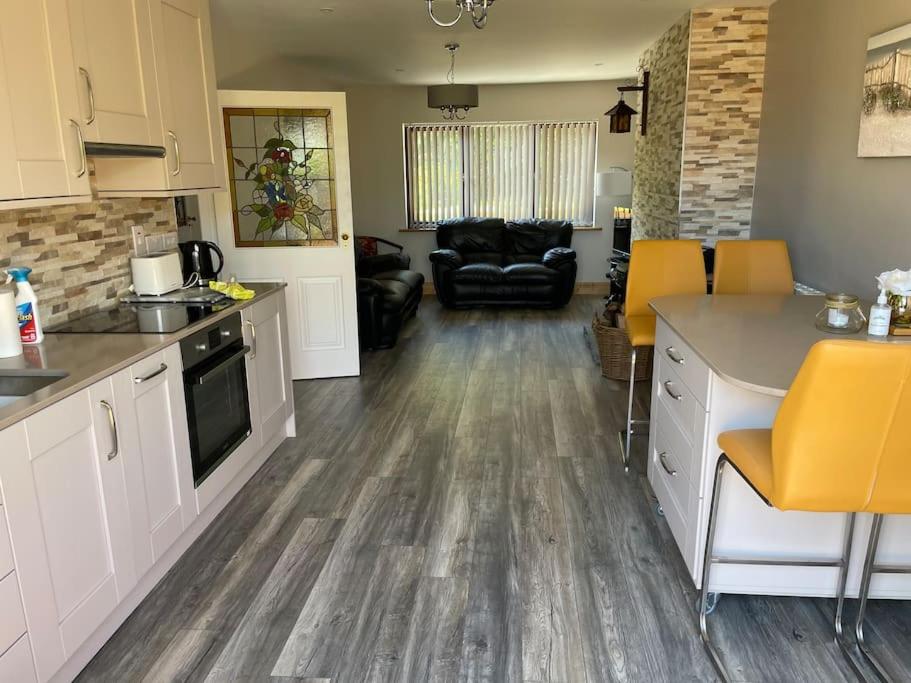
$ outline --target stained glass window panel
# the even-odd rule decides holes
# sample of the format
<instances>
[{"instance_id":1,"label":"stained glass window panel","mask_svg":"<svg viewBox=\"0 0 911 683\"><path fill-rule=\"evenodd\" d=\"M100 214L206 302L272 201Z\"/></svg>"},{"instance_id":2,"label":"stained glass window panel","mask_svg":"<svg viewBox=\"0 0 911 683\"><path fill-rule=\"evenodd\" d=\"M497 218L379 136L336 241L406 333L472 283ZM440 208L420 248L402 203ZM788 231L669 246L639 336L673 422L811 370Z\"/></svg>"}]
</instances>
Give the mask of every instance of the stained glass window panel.
<instances>
[{"instance_id":1,"label":"stained glass window panel","mask_svg":"<svg viewBox=\"0 0 911 683\"><path fill-rule=\"evenodd\" d=\"M230 169L235 239L237 247L284 246L321 246L337 244L337 233L331 112L327 109L257 109L224 109L226 144Z\"/></svg>"}]
</instances>

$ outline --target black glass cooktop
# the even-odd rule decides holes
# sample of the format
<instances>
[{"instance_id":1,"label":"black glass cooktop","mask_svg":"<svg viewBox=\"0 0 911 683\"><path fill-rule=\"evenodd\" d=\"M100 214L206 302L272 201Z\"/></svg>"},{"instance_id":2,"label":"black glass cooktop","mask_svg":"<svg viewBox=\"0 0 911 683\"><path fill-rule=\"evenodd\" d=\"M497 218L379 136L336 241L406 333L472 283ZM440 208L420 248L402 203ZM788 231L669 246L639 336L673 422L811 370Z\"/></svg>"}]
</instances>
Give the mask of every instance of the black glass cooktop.
<instances>
[{"instance_id":1,"label":"black glass cooktop","mask_svg":"<svg viewBox=\"0 0 911 683\"><path fill-rule=\"evenodd\" d=\"M182 304L122 304L111 310L102 311L85 316L46 330L48 333L95 334L121 333L126 334L167 334L175 332L234 305L230 300L221 303L192 305Z\"/></svg>"}]
</instances>

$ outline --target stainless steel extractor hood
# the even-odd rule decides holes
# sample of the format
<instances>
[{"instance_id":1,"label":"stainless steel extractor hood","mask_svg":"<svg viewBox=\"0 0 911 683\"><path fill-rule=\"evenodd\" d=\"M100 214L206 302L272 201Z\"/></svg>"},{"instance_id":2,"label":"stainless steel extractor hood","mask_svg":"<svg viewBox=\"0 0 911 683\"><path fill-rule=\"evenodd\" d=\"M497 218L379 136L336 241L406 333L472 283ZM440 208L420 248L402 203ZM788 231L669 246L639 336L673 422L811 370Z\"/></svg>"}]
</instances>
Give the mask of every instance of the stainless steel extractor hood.
<instances>
[{"instance_id":1,"label":"stainless steel extractor hood","mask_svg":"<svg viewBox=\"0 0 911 683\"><path fill-rule=\"evenodd\" d=\"M106 157L110 158L114 157L125 158L163 158L167 155L165 148L161 146L141 145L89 142L86 142L84 146L87 157Z\"/></svg>"}]
</instances>

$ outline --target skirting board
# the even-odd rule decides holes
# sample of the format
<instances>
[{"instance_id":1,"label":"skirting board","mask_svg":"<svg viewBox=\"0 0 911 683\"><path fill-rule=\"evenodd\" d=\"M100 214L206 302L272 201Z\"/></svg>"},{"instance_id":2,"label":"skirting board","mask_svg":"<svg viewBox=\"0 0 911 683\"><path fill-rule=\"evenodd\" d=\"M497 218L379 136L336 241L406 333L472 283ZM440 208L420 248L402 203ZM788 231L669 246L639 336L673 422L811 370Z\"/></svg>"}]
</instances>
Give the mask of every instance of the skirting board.
<instances>
[{"instance_id":1,"label":"skirting board","mask_svg":"<svg viewBox=\"0 0 911 683\"><path fill-rule=\"evenodd\" d=\"M586 282L576 283L575 290L575 294L586 295L606 295L610 293L610 282ZM424 296L435 296L435 289L432 282L425 282L423 289Z\"/></svg>"}]
</instances>

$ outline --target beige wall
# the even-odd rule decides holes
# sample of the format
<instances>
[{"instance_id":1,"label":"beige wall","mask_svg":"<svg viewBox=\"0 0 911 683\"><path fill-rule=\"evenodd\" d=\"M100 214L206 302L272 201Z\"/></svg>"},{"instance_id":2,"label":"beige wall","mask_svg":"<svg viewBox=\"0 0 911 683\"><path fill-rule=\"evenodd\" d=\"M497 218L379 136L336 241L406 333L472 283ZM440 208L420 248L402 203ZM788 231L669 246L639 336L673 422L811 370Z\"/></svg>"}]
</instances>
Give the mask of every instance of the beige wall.
<instances>
[{"instance_id":1,"label":"beige wall","mask_svg":"<svg viewBox=\"0 0 911 683\"><path fill-rule=\"evenodd\" d=\"M348 89L348 104L355 228L356 233L377 235L405 245L413 260L413 266L430 278L430 265L426 255L436 247L434 233L408 234L398 232L406 225L403 174L402 126L406 123L433 122L440 120L440 113L427 109L425 88L392 86L365 86ZM616 102L618 82L583 82L578 83L482 86L480 94L481 106L470 115L471 121L590 120L599 121L598 171L613 166L632 168L634 143L632 135L608 135L603 113ZM604 281L611 247L612 232L608 230L594 232L576 232L573 243L579 254L579 282ZM601 207L602 216L595 221L610 223L612 202L596 199L596 206Z\"/></svg>"},{"instance_id":2,"label":"beige wall","mask_svg":"<svg viewBox=\"0 0 911 683\"><path fill-rule=\"evenodd\" d=\"M753 224L753 237L788 239L797 279L827 290L844 290L870 296L874 290L874 276L885 269L911 267L911 205L908 198L911 185L911 158L858 159L857 147L866 46L868 36L911 22L911 4L906 0L779 0L771 9L766 78L766 90L761 127L757 185Z\"/></svg>"}]
</instances>

